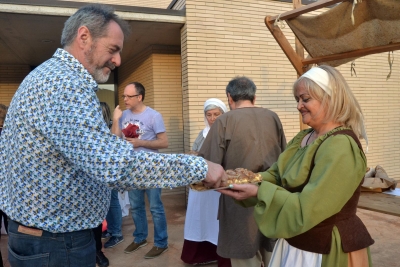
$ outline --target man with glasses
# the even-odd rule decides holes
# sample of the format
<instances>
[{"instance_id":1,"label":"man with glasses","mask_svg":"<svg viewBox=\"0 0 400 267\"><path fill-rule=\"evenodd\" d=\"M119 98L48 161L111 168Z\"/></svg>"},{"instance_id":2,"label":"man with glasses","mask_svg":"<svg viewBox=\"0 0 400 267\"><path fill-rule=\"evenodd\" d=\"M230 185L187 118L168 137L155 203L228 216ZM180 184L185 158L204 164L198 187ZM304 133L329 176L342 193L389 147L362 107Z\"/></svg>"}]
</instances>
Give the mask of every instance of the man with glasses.
<instances>
[{"instance_id":1,"label":"man with glasses","mask_svg":"<svg viewBox=\"0 0 400 267\"><path fill-rule=\"evenodd\" d=\"M158 152L158 149L168 148L168 140L163 120L161 114L143 103L145 96L145 88L140 82L133 82L125 86L123 98L126 110L122 112L118 105L114 112L112 131L117 136L123 137L134 146L135 151L139 151ZM166 217L161 199L161 188L150 189L132 190L128 192L132 213L132 217L135 224L135 230L133 234L134 239L132 243L125 249L125 253L131 253L147 245L148 227L145 206L145 194L147 195L154 224L154 246L144 257L148 259L157 257L168 250L168 241ZM132 128L135 125L133 136L131 132L127 133L124 129Z\"/></svg>"},{"instance_id":2,"label":"man with glasses","mask_svg":"<svg viewBox=\"0 0 400 267\"><path fill-rule=\"evenodd\" d=\"M111 188L121 190L176 187L199 181L215 187L226 184L226 175L221 166L197 157L185 155L149 153L142 151L135 151L132 145L111 133L103 117L97 96L98 84L106 82L111 71L120 65L124 39L129 31L128 25L115 14L113 9L105 5L93 4L82 7L65 22L61 38L61 46L50 59L34 69L20 85L11 102L0 139L0 207L9 217L8 259L11 266L48 266L52 267L81 266L95 267L96 261L96 249L92 229L97 227L105 218L110 204Z\"/></svg>"}]
</instances>

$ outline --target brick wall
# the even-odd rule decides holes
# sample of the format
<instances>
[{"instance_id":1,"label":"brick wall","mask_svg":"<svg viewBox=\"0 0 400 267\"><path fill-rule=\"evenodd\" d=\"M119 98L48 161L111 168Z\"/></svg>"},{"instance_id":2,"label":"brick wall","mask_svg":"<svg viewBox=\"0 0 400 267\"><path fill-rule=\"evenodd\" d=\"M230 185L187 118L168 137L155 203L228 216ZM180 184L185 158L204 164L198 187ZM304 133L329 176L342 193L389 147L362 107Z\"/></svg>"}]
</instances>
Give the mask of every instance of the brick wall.
<instances>
[{"instance_id":1,"label":"brick wall","mask_svg":"<svg viewBox=\"0 0 400 267\"><path fill-rule=\"evenodd\" d=\"M153 50L153 67L154 89L155 93L154 102L154 108L162 113L167 130L169 142L169 148L164 150L164 152L173 153L184 153L183 142L183 126L182 103L181 71L180 49L175 47L174 47L169 50L159 51Z\"/></svg>"},{"instance_id":2,"label":"brick wall","mask_svg":"<svg viewBox=\"0 0 400 267\"><path fill-rule=\"evenodd\" d=\"M379 164L385 169L390 177L396 179L400 179L400 142L398 141L400 137L400 105L400 77L399 73L400 69L400 62L394 62L392 73L390 79L386 81L386 77L389 72L389 67L387 57L387 53L383 53L360 58L355 61L356 67L357 77L351 77L350 71L350 64L343 65L338 68L344 75L349 85L352 89L362 108L365 118L366 129L369 141L369 151L366 155L368 160L368 167L374 167ZM400 51L395 51L394 54L395 59L400 57ZM365 141L361 142L365 148Z\"/></svg>"},{"instance_id":3,"label":"brick wall","mask_svg":"<svg viewBox=\"0 0 400 267\"><path fill-rule=\"evenodd\" d=\"M153 69L152 62L153 60L151 52L151 47L150 47L144 51L134 58L129 61L122 64L118 71L118 93L119 101L121 109L125 109L124 102L120 99L123 94L125 86L131 82L137 81L143 84L146 90L146 93L144 103L152 108L154 105L154 99L153 76Z\"/></svg>"},{"instance_id":4,"label":"brick wall","mask_svg":"<svg viewBox=\"0 0 400 267\"><path fill-rule=\"evenodd\" d=\"M0 104L9 105L13 96L18 88L23 79L28 75L30 71L30 67L26 65L1 65L0 68Z\"/></svg>"},{"instance_id":5,"label":"brick wall","mask_svg":"<svg viewBox=\"0 0 400 267\"><path fill-rule=\"evenodd\" d=\"M185 24L181 30L181 59L182 65L181 63L182 75L182 92L183 101L182 99L183 111L184 135L183 134L184 141L183 139L184 145L184 151L187 152L191 150L192 143L190 137L193 130L190 123L193 116L190 112L194 112L197 113L198 111L193 110L190 105L189 98L188 82L188 78L189 74L188 74L187 39L187 25Z\"/></svg>"},{"instance_id":6,"label":"brick wall","mask_svg":"<svg viewBox=\"0 0 400 267\"><path fill-rule=\"evenodd\" d=\"M188 110L185 119L185 149L194 141L200 129L204 128L201 109L205 100L211 97L218 97L226 103L225 87L229 80L238 75L245 75L253 79L258 88L256 105L269 108L277 113L281 118L288 141L299 131L299 117L291 90L292 84L296 78L296 73L286 57L264 24L265 15L276 15L292 9L292 4L277 1L251 0L247 1L227 0L210 1L200 0L186 0L187 21L182 42L183 79L184 98L184 111ZM350 63L339 67L360 102L366 117L366 126L370 142L367 157L369 166L382 165L391 177L398 178L400 155L400 142L398 142L400 129L400 91L398 85L400 81L399 71L400 63L395 59L392 76L389 81L385 81L388 72L387 53L364 57L356 61L357 77L350 77ZM294 37L287 26L283 31L293 45ZM395 58L399 58L400 51L395 51Z\"/></svg>"}]
</instances>

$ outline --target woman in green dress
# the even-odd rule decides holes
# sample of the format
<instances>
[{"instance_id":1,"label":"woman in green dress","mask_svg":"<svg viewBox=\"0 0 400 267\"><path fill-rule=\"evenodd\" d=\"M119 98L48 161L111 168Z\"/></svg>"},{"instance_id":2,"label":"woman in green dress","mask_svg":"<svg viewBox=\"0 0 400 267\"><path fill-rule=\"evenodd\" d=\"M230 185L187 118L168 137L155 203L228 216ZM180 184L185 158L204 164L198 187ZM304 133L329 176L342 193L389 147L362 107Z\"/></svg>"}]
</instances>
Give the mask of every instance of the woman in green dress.
<instances>
[{"instance_id":1,"label":"woman in green dress","mask_svg":"<svg viewBox=\"0 0 400 267\"><path fill-rule=\"evenodd\" d=\"M367 141L361 109L344 78L335 68L328 66L319 66L309 70L294 83L293 92L303 122L312 128L299 132L288 144L276 163L269 169L262 173L263 181L260 185L233 185L233 190L221 190L221 192L238 200L245 206L255 206L254 211L256 220L261 232L269 238L278 238L269 266L276 267L360 267L372 266L368 247L374 243L365 226L356 215L357 204L360 193L360 188L366 169L366 159L358 138L363 138Z\"/></svg>"}]
</instances>

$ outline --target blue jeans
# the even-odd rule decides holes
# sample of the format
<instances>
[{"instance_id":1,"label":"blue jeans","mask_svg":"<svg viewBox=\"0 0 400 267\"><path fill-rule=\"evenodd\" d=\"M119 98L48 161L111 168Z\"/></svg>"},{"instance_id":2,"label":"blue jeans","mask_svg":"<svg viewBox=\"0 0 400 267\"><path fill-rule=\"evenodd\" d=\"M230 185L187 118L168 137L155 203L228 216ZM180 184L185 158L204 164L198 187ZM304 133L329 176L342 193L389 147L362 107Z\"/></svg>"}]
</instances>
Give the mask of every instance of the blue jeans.
<instances>
[{"instance_id":1,"label":"blue jeans","mask_svg":"<svg viewBox=\"0 0 400 267\"><path fill-rule=\"evenodd\" d=\"M31 267L36 266L63 267L96 267L96 249L92 229L66 233L51 233L43 230L41 237L22 233L18 231L20 224L14 221L9 220L8 259L12 267Z\"/></svg>"},{"instance_id":2,"label":"blue jeans","mask_svg":"<svg viewBox=\"0 0 400 267\"><path fill-rule=\"evenodd\" d=\"M118 237L122 236L122 212L118 197L118 191L116 190L112 190L111 197L110 206L106 217L107 225L107 232L108 232L113 236L118 236Z\"/></svg>"},{"instance_id":3,"label":"blue jeans","mask_svg":"<svg viewBox=\"0 0 400 267\"><path fill-rule=\"evenodd\" d=\"M149 201L150 207L150 211L152 215L154 226L154 245L161 248L164 248L168 246L168 239L166 218L162 201L161 200L161 189L148 189L144 190L133 190L128 192L132 213L132 217L136 228L133 234L135 243L139 243L147 239L148 233L148 228L146 212L145 205L145 194L146 192Z\"/></svg>"}]
</instances>

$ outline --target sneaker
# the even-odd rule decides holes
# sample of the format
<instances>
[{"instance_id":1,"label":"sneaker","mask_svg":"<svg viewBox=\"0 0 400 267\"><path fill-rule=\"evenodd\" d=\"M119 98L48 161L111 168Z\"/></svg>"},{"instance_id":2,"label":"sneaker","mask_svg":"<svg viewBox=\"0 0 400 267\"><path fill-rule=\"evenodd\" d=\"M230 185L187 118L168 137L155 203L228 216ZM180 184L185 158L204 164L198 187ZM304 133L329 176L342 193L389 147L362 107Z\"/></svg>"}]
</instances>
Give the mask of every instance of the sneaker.
<instances>
[{"instance_id":1,"label":"sneaker","mask_svg":"<svg viewBox=\"0 0 400 267\"><path fill-rule=\"evenodd\" d=\"M160 248L155 246L143 257L146 259L150 259L155 258L159 256L168 250L168 247L162 248Z\"/></svg>"},{"instance_id":2,"label":"sneaker","mask_svg":"<svg viewBox=\"0 0 400 267\"><path fill-rule=\"evenodd\" d=\"M128 254L133 252L137 250L142 247L146 246L147 245L147 241L145 240L139 243L132 242L124 251L124 252Z\"/></svg>"},{"instance_id":3,"label":"sneaker","mask_svg":"<svg viewBox=\"0 0 400 267\"><path fill-rule=\"evenodd\" d=\"M104 254L101 250L96 252L96 264L100 267L108 267L109 265L109 261L105 256Z\"/></svg>"},{"instance_id":4,"label":"sneaker","mask_svg":"<svg viewBox=\"0 0 400 267\"><path fill-rule=\"evenodd\" d=\"M101 240L102 239L107 239L111 237L112 236L111 233L110 233L106 231L102 232Z\"/></svg>"},{"instance_id":5,"label":"sneaker","mask_svg":"<svg viewBox=\"0 0 400 267\"><path fill-rule=\"evenodd\" d=\"M109 240L104 244L104 248L111 248L117 245L123 241L124 241L123 236L111 236Z\"/></svg>"}]
</instances>

